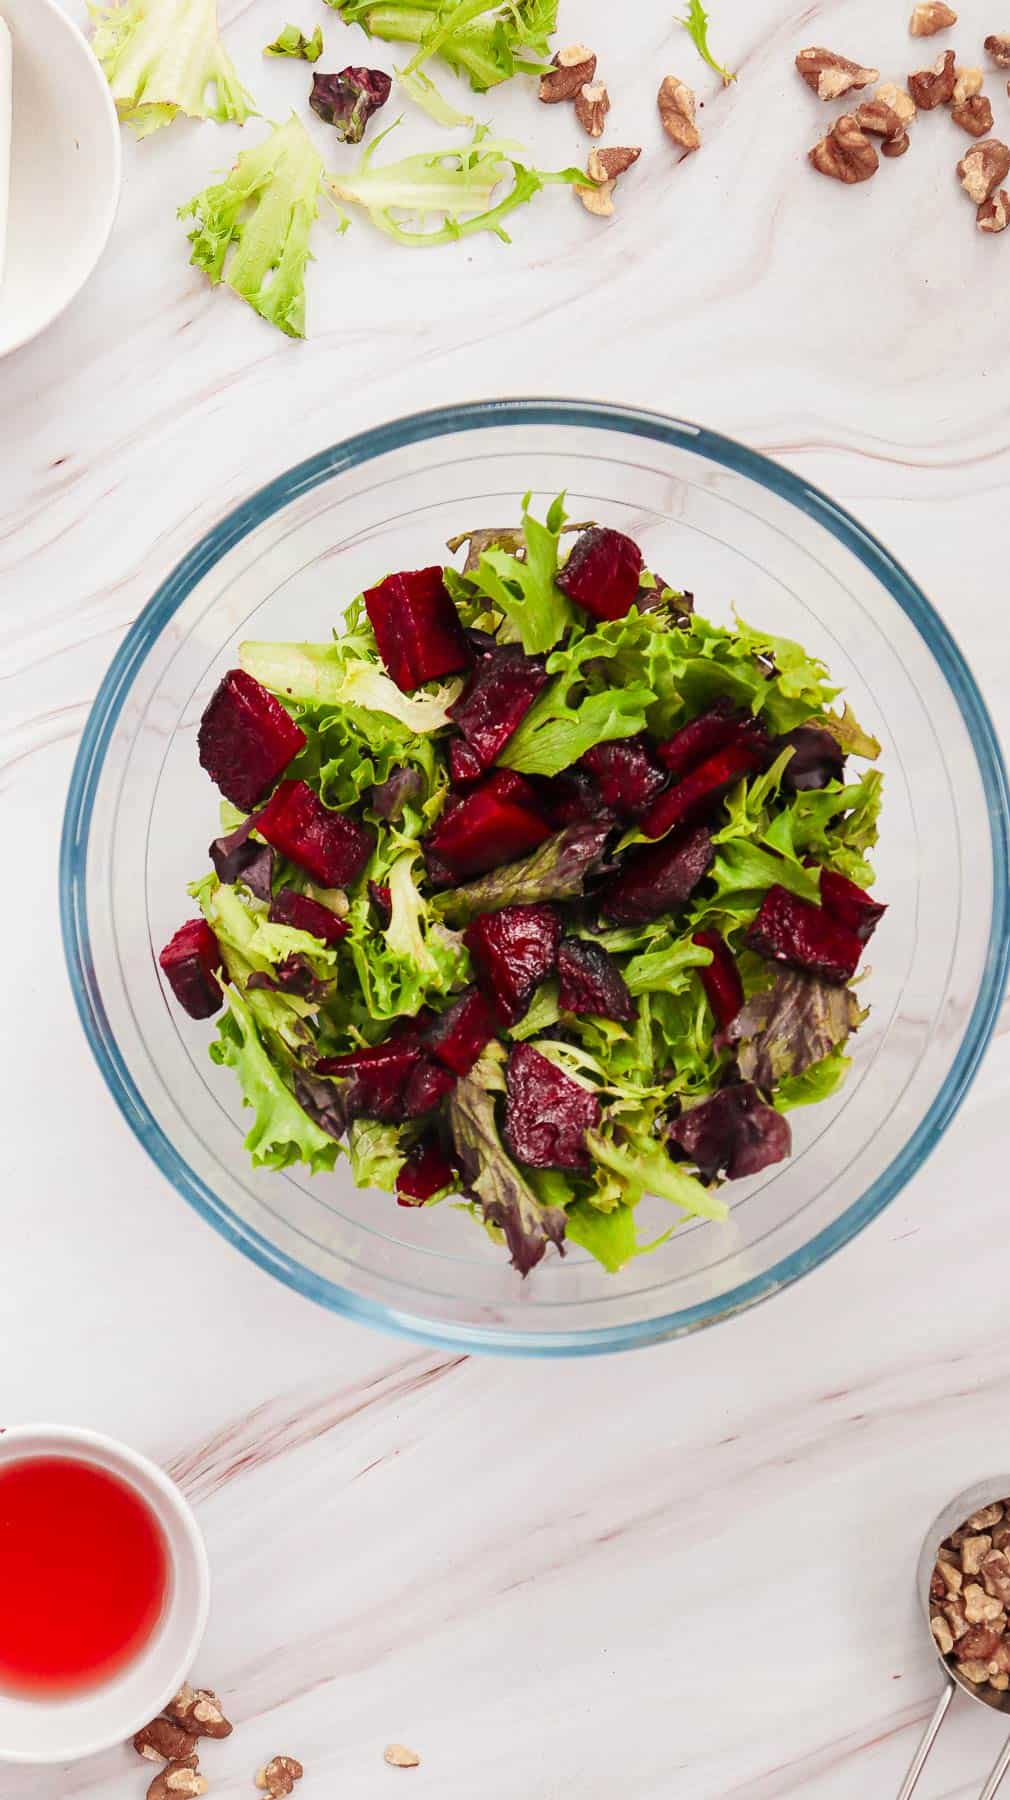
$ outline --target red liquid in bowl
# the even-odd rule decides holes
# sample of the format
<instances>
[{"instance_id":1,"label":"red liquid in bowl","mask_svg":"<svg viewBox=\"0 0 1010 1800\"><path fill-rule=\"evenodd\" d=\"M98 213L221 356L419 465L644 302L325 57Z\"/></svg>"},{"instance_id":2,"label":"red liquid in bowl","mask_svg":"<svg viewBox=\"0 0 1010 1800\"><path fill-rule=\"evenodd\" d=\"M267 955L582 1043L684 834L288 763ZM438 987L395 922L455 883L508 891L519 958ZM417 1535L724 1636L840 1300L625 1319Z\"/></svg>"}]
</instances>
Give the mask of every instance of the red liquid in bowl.
<instances>
[{"instance_id":1,"label":"red liquid in bowl","mask_svg":"<svg viewBox=\"0 0 1010 1800\"><path fill-rule=\"evenodd\" d=\"M68 1694L99 1684L119 1672L149 1641L162 1615L169 1584L169 1558L160 1525L144 1501L128 1484L94 1464L62 1457L40 1455L0 1468L0 1688L41 1698Z\"/></svg>"}]
</instances>

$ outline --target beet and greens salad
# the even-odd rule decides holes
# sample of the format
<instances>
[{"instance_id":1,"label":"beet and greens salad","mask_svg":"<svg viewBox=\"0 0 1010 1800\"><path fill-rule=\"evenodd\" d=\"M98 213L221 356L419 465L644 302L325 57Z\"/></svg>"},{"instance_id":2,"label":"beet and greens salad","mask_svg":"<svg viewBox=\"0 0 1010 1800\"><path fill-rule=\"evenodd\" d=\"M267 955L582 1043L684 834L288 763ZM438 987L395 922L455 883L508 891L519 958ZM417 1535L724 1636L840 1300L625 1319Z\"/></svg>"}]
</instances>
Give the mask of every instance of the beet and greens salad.
<instances>
[{"instance_id":1,"label":"beet and greens salad","mask_svg":"<svg viewBox=\"0 0 1010 1800\"><path fill-rule=\"evenodd\" d=\"M637 544L613 528L569 525L559 498L541 523L526 500L520 527L470 532L448 546L465 564L392 573L352 603L331 643L246 643L209 702L199 729L199 760L222 794L222 833L210 846L211 871L189 889L202 915L179 928L159 960L178 1001L195 1018L221 1014L211 1057L233 1068L254 1119L245 1143L255 1165L328 1171L346 1153L356 1182L416 1207L455 1197L525 1272L571 1240L614 1272L645 1249L635 1211L644 1194L665 1198L681 1216L727 1217L722 1183L756 1173L790 1154L789 1110L833 1094L849 1070L848 1039L865 1015L857 984L862 952L885 909L868 895L881 794L877 743L863 731L821 665L799 645L742 622L714 625L694 611L692 598L647 570Z\"/></svg>"}]
</instances>

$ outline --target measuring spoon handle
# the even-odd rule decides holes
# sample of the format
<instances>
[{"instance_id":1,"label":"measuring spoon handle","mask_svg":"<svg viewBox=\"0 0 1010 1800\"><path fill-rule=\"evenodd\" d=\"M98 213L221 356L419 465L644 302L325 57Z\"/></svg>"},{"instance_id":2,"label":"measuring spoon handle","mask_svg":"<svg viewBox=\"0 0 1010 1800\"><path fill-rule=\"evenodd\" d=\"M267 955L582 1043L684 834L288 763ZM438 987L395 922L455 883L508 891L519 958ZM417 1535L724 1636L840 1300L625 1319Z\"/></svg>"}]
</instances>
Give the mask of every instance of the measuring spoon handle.
<instances>
[{"instance_id":1,"label":"measuring spoon handle","mask_svg":"<svg viewBox=\"0 0 1010 1800\"><path fill-rule=\"evenodd\" d=\"M1010 1737L1007 1742L982 1791L979 1800L994 1800L998 1790L1010 1766Z\"/></svg>"},{"instance_id":2,"label":"measuring spoon handle","mask_svg":"<svg viewBox=\"0 0 1010 1800\"><path fill-rule=\"evenodd\" d=\"M955 1683L949 1679L940 1694L934 1711L916 1751L896 1800L910 1800L946 1715L955 1691ZM1010 1761L1010 1743L1009 1741L1002 1761L1002 1769L993 1770L994 1777L998 1775L996 1787L991 1786L992 1778L981 1800L991 1800Z\"/></svg>"}]
</instances>

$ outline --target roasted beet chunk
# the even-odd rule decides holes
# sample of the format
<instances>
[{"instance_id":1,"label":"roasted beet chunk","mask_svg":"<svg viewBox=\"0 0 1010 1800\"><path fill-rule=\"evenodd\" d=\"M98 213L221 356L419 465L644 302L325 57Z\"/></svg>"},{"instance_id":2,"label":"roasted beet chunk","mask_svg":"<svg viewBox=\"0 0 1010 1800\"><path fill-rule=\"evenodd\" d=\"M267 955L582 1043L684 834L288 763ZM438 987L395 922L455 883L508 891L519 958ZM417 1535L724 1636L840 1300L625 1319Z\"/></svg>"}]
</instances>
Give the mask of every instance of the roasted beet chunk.
<instances>
[{"instance_id":1,"label":"roasted beet chunk","mask_svg":"<svg viewBox=\"0 0 1010 1800\"><path fill-rule=\"evenodd\" d=\"M840 779L844 770L844 753L834 736L826 729L814 726L801 726L777 739L773 746L775 756L787 747L792 747L793 753L783 773L782 786L787 793L822 789L832 780Z\"/></svg>"},{"instance_id":2,"label":"roasted beet chunk","mask_svg":"<svg viewBox=\"0 0 1010 1800\"><path fill-rule=\"evenodd\" d=\"M636 1019L638 1009L614 957L599 944L575 937L565 937L558 948L559 1004L563 1012L607 1018L628 1025Z\"/></svg>"},{"instance_id":3,"label":"roasted beet chunk","mask_svg":"<svg viewBox=\"0 0 1010 1800\"><path fill-rule=\"evenodd\" d=\"M306 741L305 735L276 698L241 669L226 673L203 713L198 734L199 761L226 799L248 813L261 801Z\"/></svg>"},{"instance_id":4,"label":"roasted beet chunk","mask_svg":"<svg viewBox=\"0 0 1010 1800\"><path fill-rule=\"evenodd\" d=\"M451 780L454 786L461 787L469 785L480 778L485 771L483 763L469 744L461 737L450 739L449 746L449 763Z\"/></svg>"},{"instance_id":5,"label":"roasted beet chunk","mask_svg":"<svg viewBox=\"0 0 1010 1800\"><path fill-rule=\"evenodd\" d=\"M820 890L822 906L832 918L852 931L862 944L868 942L887 908L885 904L875 901L871 895L843 876L822 868L820 875Z\"/></svg>"},{"instance_id":6,"label":"roasted beet chunk","mask_svg":"<svg viewBox=\"0 0 1010 1800\"><path fill-rule=\"evenodd\" d=\"M308 785L300 781L287 781L279 787L259 816L256 828L264 838L323 887L343 887L352 883L360 874L374 847L374 832L345 815L327 809Z\"/></svg>"},{"instance_id":7,"label":"roasted beet chunk","mask_svg":"<svg viewBox=\"0 0 1010 1800\"><path fill-rule=\"evenodd\" d=\"M597 1096L572 1079L529 1044L517 1044L510 1052L507 1074L507 1098L503 1137L514 1158L534 1168L557 1168L588 1172L591 1166L584 1133L600 1124L601 1108Z\"/></svg>"},{"instance_id":8,"label":"roasted beet chunk","mask_svg":"<svg viewBox=\"0 0 1010 1800\"><path fill-rule=\"evenodd\" d=\"M504 770L494 772L456 804L446 808L425 844L430 879L438 883L443 868L450 870L453 881L476 876L523 856L551 835L551 826L537 814L535 792L521 776Z\"/></svg>"},{"instance_id":9,"label":"roasted beet chunk","mask_svg":"<svg viewBox=\"0 0 1010 1800\"><path fill-rule=\"evenodd\" d=\"M596 782L604 804L619 817L626 820L640 817L667 782L667 776L654 759L647 737L643 734L636 737L608 742L594 747L584 754L578 766L589 772Z\"/></svg>"},{"instance_id":10,"label":"roasted beet chunk","mask_svg":"<svg viewBox=\"0 0 1010 1800\"><path fill-rule=\"evenodd\" d=\"M611 816L602 799L598 785L586 770L576 765L552 777L532 777L540 805L555 826L562 827L572 824L605 820Z\"/></svg>"},{"instance_id":11,"label":"roasted beet chunk","mask_svg":"<svg viewBox=\"0 0 1010 1800\"><path fill-rule=\"evenodd\" d=\"M382 661L397 686L407 694L427 682L468 668L473 658L452 601L444 585L441 567L394 574L364 594L364 600Z\"/></svg>"},{"instance_id":12,"label":"roasted beet chunk","mask_svg":"<svg viewBox=\"0 0 1010 1800\"><path fill-rule=\"evenodd\" d=\"M758 1090L752 1083L739 1083L723 1088L706 1101L681 1114L670 1130L670 1138L690 1157L706 1180L723 1174L732 1179L753 1175L791 1154L791 1132L787 1119L763 1101Z\"/></svg>"},{"instance_id":13,"label":"roasted beet chunk","mask_svg":"<svg viewBox=\"0 0 1010 1800\"><path fill-rule=\"evenodd\" d=\"M481 658L462 695L448 710L477 763L478 771L489 768L513 734L549 679L542 659L527 656L518 645L499 646ZM457 759L464 769L470 766L469 760L457 751ZM453 766L453 780L458 779Z\"/></svg>"},{"instance_id":14,"label":"roasted beet chunk","mask_svg":"<svg viewBox=\"0 0 1010 1800\"><path fill-rule=\"evenodd\" d=\"M310 897L289 889L283 889L273 897L268 915L269 921L307 932L329 946L337 945L348 933L350 927L328 907Z\"/></svg>"},{"instance_id":15,"label":"roasted beet chunk","mask_svg":"<svg viewBox=\"0 0 1010 1800\"><path fill-rule=\"evenodd\" d=\"M316 1065L316 1074L341 1078L345 1082L340 1094L348 1120L359 1116L390 1122L399 1122L406 1118L405 1094L410 1078L421 1059L421 1048L408 1037L386 1041L374 1047L322 1059Z\"/></svg>"},{"instance_id":16,"label":"roasted beet chunk","mask_svg":"<svg viewBox=\"0 0 1010 1800\"><path fill-rule=\"evenodd\" d=\"M471 922L464 933L464 941L471 955L480 984L493 1001L500 1019L506 1025L514 1024L525 1013L536 988L554 968L562 927L558 912L549 904L507 906L495 912L480 915Z\"/></svg>"},{"instance_id":17,"label":"roasted beet chunk","mask_svg":"<svg viewBox=\"0 0 1010 1800\"><path fill-rule=\"evenodd\" d=\"M179 928L159 955L159 964L169 983L178 1002L189 1015L196 1019L206 1018L216 1013L222 1004L223 994L215 973L221 966L221 957L216 937L210 926L202 919L189 921Z\"/></svg>"},{"instance_id":18,"label":"roasted beet chunk","mask_svg":"<svg viewBox=\"0 0 1010 1800\"><path fill-rule=\"evenodd\" d=\"M807 970L829 981L847 983L855 973L864 946L855 932L831 916L827 910L798 897L783 887L776 885L768 890L759 913L747 936L748 946L767 958Z\"/></svg>"},{"instance_id":19,"label":"roasted beet chunk","mask_svg":"<svg viewBox=\"0 0 1010 1800\"><path fill-rule=\"evenodd\" d=\"M638 597L640 577L644 564L641 552L632 540L616 530L593 526L579 536L564 567L557 577L558 586L577 604L597 619L610 620L624 617Z\"/></svg>"},{"instance_id":20,"label":"roasted beet chunk","mask_svg":"<svg viewBox=\"0 0 1010 1800\"><path fill-rule=\"evenodd\" d=\"M422 1056L410 1075L404 1095L404 1110L407 1117L414 1118L437 1108L455 1085L456 1077L452 1072L427 1056Z\"/></svg>"},{"instance_id":21,"label":"roasted beet chunk","mask_svg":"<svg viewBox=\"0 0 1010 1800\"><path fill-rule=\"evenodd\" d=\"M627 854L603 894L602 911L608 919L621 924L639 923L673 910L687 900L712 863L714 854L710 832L702 826L653 846Z\"/></svg>"},{"instance_id":22,"label":"roasted beet chunk","mask_svg":"<svg viewBox=\"0 0 1010 1800\"><path fill-rule=\"evenodd\" d=\"M438 1138L432 1135L423 1139L416 1145L397 1176L397 1192L399 1204L407 1206L420 1205L445 1188L450 1187L456 1178L456 1169Z\"/></svg>"},{"instance_id":23,"label":"roasted beet chunk","mask_svg":"<svg viewBox=\"0 0 1010 1800\"><path fill-rule=\"evenodd\" d=\"M438 1017L427 1034L426 1046L435 1057L457 1076L466 1076L496 1030L496 1018L490 1003L476 986L471 986L444 1012Z\"/></svg>"},{"instance_id":24,"label":"roasted beet chunk","mask_svg":"<svg viewBox=\"0 0 1010 1800\"><path fill-rule=\"evenodd\" d=\"M751 742L739 741L728 745L700 764L673 786L666 789L651 805L641 821L641 829L648 837L659 838L673 827L691 822L711 812L738 780L762 767L763 751Z\"/></svg>"},{"instance_id":25,"label":"roasted beet chunk","mask_svg":"<svg viewBox=\"0 0 1010 1800\"><path fill-rule=\"evenodd\" d=\"M698 968L698 974L719 1029L723 1032L736 1017L744 1003L744 991L736 960L719 932L712 930L702 930L695 933L692 940L695 944L712 952L713 959L710 965Z\"/></svg>"},{"instance_id":26,"label":"roasted beet chunk","mask_svg":"<svg viewBox=\"0 0 1010 1800\"><path fill-rule=\"evenodd\" d=\"M676 781L717 751L737 739L741 733L753 729L753 721L745 714L734 708L728 700L722 699L687 723L671 737L656 746L656 757Z\"/></svg>"}]
</instances>

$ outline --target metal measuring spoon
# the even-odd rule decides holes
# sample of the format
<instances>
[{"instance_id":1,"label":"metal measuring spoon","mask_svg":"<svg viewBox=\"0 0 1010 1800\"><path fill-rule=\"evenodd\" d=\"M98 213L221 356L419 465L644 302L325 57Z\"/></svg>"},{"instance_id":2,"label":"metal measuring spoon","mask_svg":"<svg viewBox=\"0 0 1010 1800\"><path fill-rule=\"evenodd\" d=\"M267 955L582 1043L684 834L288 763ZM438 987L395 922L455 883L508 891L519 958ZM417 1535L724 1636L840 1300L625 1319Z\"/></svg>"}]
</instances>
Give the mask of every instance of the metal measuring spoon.
<instances>
[{"instance_id":1,"label":"metal measuring spoon","mask_svg":"<svg viewBox=\"0 0 1010 1800\"><path fill-rule=\"evenodd\" d=\"M986 1506L1010 1497L1010 1475L1002 1475L977 1483L954 1498L936 1518L925 1538L918 1562L916 1580L918 1596L930 1641L944 1671L945 1683L930 1721L921 1740L899 1793L898 1800L910 1800L957 1688L978 1703L1010 1715L1010 1690L1003 1693L974 1687L943 1657L930 1628L930 1584L940 1545L969 1518ZM1010 1742L1009 1738L978 1799L994 1800L1010 1765Z\"/></svg>"}]
</instances>

